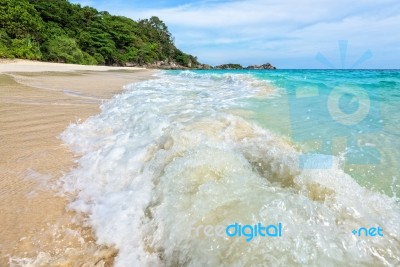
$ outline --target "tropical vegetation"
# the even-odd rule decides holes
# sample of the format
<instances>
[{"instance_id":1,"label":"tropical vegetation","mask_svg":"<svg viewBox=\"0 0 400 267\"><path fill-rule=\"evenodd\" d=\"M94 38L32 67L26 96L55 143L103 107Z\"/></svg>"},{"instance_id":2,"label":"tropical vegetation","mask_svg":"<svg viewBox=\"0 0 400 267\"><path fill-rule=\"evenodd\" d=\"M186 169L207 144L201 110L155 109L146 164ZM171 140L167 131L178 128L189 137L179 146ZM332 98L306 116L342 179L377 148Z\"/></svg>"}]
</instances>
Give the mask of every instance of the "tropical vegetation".
<instances>
[{"instance_id":1,"label":"tropical vegetation","mask_svg":"<svg viewBox=\"0 0 400 267\"><path fill-rule=\"evenodd\" d=\"M199 64L196 57L185 53L174 46L174 39L163 21L154 16L148 19L136 21L126 17L112 15L104 11L99 11L91 7L71 3L66 0L0 0L0 58L17 58L67 63L109 65L146 65L159 63L179 65L185 67L195 67Z\"/></svg>"}]
</instances>

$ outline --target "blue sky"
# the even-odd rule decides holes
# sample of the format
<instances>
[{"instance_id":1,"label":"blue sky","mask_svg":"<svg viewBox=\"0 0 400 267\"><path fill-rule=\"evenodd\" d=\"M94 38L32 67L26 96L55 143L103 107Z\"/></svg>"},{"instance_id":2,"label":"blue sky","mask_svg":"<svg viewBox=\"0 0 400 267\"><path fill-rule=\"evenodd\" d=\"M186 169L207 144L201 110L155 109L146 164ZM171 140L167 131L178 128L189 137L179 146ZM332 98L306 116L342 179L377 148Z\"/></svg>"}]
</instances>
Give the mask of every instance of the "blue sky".
<instances>
[{"instance_id":1,"label":"blue sky","mask_svg":"<svg viewBox=\"0 0 400 267\"><path fill-rule=\"evenodd\" d=\"M125 16L135 19L148 18L155 15L164 21L175 38L176 46L185 52L198 56L201 62L213 65L225 63L258 64L270 62L279 68L327 68L315 58L319 52L334 66L338 68L342 67L338 44L338 40L348 40L344 67L351 67L368 49L372 57L356 66L360 68L400 68L400 0L361 0L357 1L341 0L217 0L194 0L190 1L172 0L116 0L112 1L98 0L71 0L71 2L92 6L102 11L108 11L112 14Z\"/></svg>"}]
</instances>

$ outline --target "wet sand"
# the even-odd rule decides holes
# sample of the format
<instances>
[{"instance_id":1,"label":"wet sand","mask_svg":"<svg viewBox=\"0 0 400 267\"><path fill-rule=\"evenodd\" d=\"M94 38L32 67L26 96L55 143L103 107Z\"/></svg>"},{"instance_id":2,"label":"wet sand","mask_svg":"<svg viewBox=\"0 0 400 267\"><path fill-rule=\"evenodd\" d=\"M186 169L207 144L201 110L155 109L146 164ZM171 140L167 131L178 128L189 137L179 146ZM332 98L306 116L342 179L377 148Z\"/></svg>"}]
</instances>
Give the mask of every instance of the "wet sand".
<instances>
[{"instance_id":1,"label":"wet sand","mask_svg":"<svg viewBox=\"0 0 400 267\"><path fill-rule=\"evenodd\" d=\"M0 266L7 266L11 264L32 263L36 266L111 266L117 251L108 247L101 247L95 243L95 237L90 228L82 226L82 221L77 215L67 209L68 199L64 196L58 195L54 185L61 176L72 168L75 156L58 138L59 134L72 122L85 120L88 116L96 114L102 101L121 91L123 85L152 78L153 71L141 69L123 68L94 67L21 61L4 62L0 63L0 241Z\"/></svg>"}]
</instances>

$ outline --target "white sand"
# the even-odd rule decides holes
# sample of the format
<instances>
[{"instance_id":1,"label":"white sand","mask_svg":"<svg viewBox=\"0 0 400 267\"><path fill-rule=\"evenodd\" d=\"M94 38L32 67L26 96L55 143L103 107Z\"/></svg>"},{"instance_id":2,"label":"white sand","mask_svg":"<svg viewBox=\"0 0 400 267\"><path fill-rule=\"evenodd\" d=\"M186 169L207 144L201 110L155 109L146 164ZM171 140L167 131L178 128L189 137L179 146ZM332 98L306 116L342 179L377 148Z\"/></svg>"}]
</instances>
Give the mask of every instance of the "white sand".
<instances>
[{"instance_id":1,"label":"white sand","mask_svg":"<svg viewBox=\"0 0 400 267\"><path fill-rule=\"evenodd\" d=\"M0 73L19 72L42 72L55 71L60 72L83 71L99 71L122 70L136 70L144 68L130 67L121 67L99 66L91 66L71 64L53 63L35 61L21 60L0 60Z\"/></svg>"},{"instance_id":2,"label":"white sand","mask_svg":"<svg viewBox=\"0 0 400 267\"><path fill-rule=\"evenodd\" d=\"M40 266L80 266L111 265L116 253L115 249L98 246L90 228L85 227L73 222L75 214L66 209L67 199L58 195L46 187L72 168L74 156L64 144L58 139L58 135L72 122L83 120L99 111L99 104L104 100L121 91L123 85L152 78L153 71L135 68L120 68L72 65L14 60L8 63L3 60L0 64L0 266L8 266L9 257L24 258L35 258L41 253L45 256Z\"/></svg>"}]
</instances>

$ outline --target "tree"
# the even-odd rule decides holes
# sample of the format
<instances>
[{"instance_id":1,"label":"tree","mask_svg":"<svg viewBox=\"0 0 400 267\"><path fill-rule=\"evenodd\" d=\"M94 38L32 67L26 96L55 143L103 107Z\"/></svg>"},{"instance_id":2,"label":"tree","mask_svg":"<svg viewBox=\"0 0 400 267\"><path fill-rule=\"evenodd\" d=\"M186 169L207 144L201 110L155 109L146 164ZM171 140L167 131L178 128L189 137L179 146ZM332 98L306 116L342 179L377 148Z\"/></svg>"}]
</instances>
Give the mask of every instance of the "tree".
<instances>
[{"instance_id":1,"label":"tree","mask_svg":"<svg viewBox=\"0 0 400 267\"><path fill-rule=\"evenodd\" d=\"M39 37L39 34L44 25L42 20L35 8L26 0L20 0L16 1L12 0L0 0L0 24L2 29L7 33L9 37L13 39L17 38L22 39L28 36L30 36L36 39Z\"/></svg>"},{"instance_id":2,"label":"tree","mask_svg":"<svg viewBox=\"0 0 400 267\"><path fill-rule=\"evenodd\" d=\"M12 52L11 52L9 48L11 45L12 44L12 40L4 30L0 30L0 58L14 58L14 56Z\"/></svg>"},{"instance_id":3,"label":"tree","mask_svg":"<svg viewBox=\"0 0 400 267\"><path fill-rule=\"evenodd\" d=\"M181 64L185 66L191 66L197 63L197 59L178 50L174 45L174 40L165 23L155 16L138 22L122 16L114 16L104 11L100 12L93 8L70 3L66 0L0 0L0 57L13 57L45 60L70 63L89 64L123 65L127 63L146 64L164 60Z\"/></svg>"},{"instance_id":4,"label":"tree","mask_svg":"<svg viewBox=\"0 0 400 267\"><path fill-rule=\"evenodd\" d=\"M50 40L47 44L47 52L48 52L47 56L48 60L53 61L67 63L81 63L83 59L83 52L79 48L75 40L66 36L54 36L54 38Z\"/></svg>"}]
</instances>

